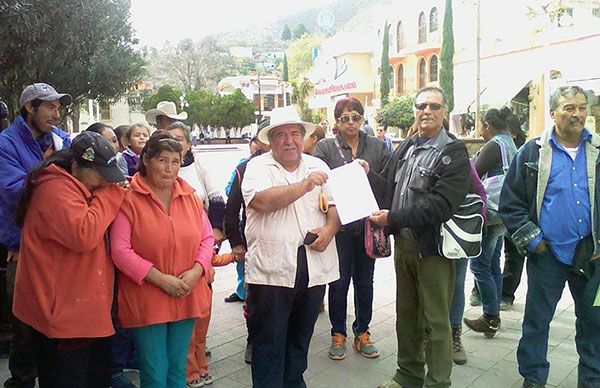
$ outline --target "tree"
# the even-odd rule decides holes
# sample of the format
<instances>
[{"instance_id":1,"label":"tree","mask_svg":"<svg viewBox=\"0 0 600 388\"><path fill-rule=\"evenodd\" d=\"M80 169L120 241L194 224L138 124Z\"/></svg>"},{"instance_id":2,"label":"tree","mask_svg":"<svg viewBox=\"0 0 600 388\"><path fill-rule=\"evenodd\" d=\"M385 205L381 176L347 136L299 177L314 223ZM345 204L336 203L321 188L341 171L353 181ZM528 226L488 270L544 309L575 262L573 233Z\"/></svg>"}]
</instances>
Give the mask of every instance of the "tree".
<instances>
[{"instance_id":1,"label":"tree","mask_svg":"<svg viewBox=\"0 0 600 388\"><path fill-rule=\"evenodd\" d=\"M205 90L196 90L186 94L186 100L189 104L188 111L188 122L197 124L203 127L214 124L217 121L215 117L215 107L217 104L218 95L209 92Z\"/></svg>"},{"instance_id":2,"label":"tree","mask_svg":"<svg viewBox=\"0 0 600 388\"><path fill-rule=\"evenodd\" d=\"M452 111L454 107L454 79L453 70L454 48L452 0L446 0L445 5L445 10L443 24L442 41L440 65L440 86L446 95L448 102L448 112Z\"/></svg>"},{"instance_id":3,"label":"tree","mask_svg":"<svg viewBox=\"0 0 600 388\"><path fill-rule=\"evenodd\" d=\"M294 30L294 31L293 35L296 40L301 38L306 34L308 34L308 31L306 27L303 23L298 23Z\"/></svg>"},{"instance_id":4,"label":"tree","mask_svg":"<svg viewBox=\"0 0 600 388\"><path fill-rule=\"evenodd\" d=\"M285 41L291 40L292 37L290 29L288 25L286 24L282 32L281 39Z\"/></svg>"},{"instance_id":5,"label":"tree","mask_svg":"<svg viewBox=\"0 0 600 388\"><path fill-rule=\"evenodd\" d=\"M380 90L381 106L384 107L389 102L390 82L391 74L389 62L389 33L390 25L386 21L384 26L383 43L381 60L380 69L381 67Z\"/></svg>"},{"instance_id":6,"label":"tree","mask_svg":"<svg viewBox=\"0 0 600 388\"><path fill-rule=\"evenodd\" d=\"M183 95L183 93L169 85L163 85L158 89L157 93L151 95L145 98L142 102L142 107L144 111L147 111L156 108L157 104L162 101L170 101L179 104L179 97Z\"/></svg>"},{"instance_id":7,"label":"tree","mask_svg":"<svg viewBox=\"0 0 600 388\"><path fill-rule=\"evenodd\" d=\"M288 59L289 73L289 81L300 81L309 69L310 70L313 64L313 49L320 46L322 38L311 35L305 35L305 36L295 41L289 46L288 51L289 55Z\"/></svg>"},{"instance_id":8,"label":"tree","mask_svg":"<svg viewBox=\"0 0 600 388\"><path fill-rule=\"evenodd\" d=\"M284 82L288 82L289 80L289 74L288 65L287 54L284 54L283 63L283 72L282 79Z\"/></svg>"},{"instance_id":9,"label":"tree","mask_svg":"<svg viewBox=\"0 0 600 388\"><path fill-rule=\"evenodd\" d=\"M314 118L313 112L308 106L308 102L307 100L313 88L313 86L308 79L305 78L301 81L292 81L291 86L292 84L294 99L295 103L299 106L300 115L302 120L308 122L314 122L315 116Z\"/></svg>"},{"instance_id":10,"label":"tree","mask_svg":"<svg viewBox=\"0 0 600 388\"><path fill-rule=\"evenodd\" d=\"M414 121L413 102L413 97L404 95L397 97L391 101L381 109L379 120L379 123L393 127L402 128L402 136L405 137L408 130Z\"/></svg>"},{"instance_id":11,"label":"tree","mask_svg":"<svg viewBox=\"0 0 600 388\"><path fill-rule=\"evenodd\" d=\"M75 107L88 98L97 99L103 102L117 98L125 92L132 83L140 79L143 73L144 61L140 52L135 49L137 42L130 21L130 0L115 0L100 2L93 0L57 0L35 1L14 0L0 3L0 75L0 94L14 113L18 108L17 99L25 86L35 81L49 83L58 90L73 95ZM79 120L74 120L76 127Z\"/></svg>"},{"instance_id":12,"label":"tree","mask_svg":"<svg viewBox=\"0 0 600 388\"><path fill-rule=\"evenodd\" d=\"M196 43L190 39L184 39L174 46L168 42L159 50L153 49L151 54L153 58L149 67L149 79L160 84L170 84L183 90L187 93L193 90L207 89L215 92L217 84L222 78L236 74L238 70L238 66L228 50L214 36L209 36Z\"/></svg>"}]
</instances>

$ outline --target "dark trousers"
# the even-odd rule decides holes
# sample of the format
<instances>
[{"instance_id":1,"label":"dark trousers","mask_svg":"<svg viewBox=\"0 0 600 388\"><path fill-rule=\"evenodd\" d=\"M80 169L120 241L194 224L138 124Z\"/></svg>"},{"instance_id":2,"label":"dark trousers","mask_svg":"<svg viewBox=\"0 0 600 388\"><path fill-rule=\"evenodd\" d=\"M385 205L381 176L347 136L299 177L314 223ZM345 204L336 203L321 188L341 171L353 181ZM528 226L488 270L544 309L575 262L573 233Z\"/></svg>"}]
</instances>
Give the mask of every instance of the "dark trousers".
<instances>
[{"instance_id":1,"label":"dark trousers","mask_svg":"<svg viewBox=\"0 0 600 388\"><path fill-rule=\"evenodd\" d=\"M110 360L111 376L114 376L123 373L123 369L139 369L137 362L134 344L131 330L121 327L113 318L113 322L115 329L115 334L110 339Z\"/></svg>"},{"instance_id":2,"label":"dark trousers","mask_svg":"<svg viewBox=\"0 0 600 388\"><path fill-rule=\"evenodd\" d=\"M346 324L348 291L351 278L354 286L354 293L355 319L352 325L354 335L362 334L368 330L372 316L373 294L373 279L375 260L368 257L365 250L363 234L354 234L341 231L336 236L336 243L339 260L340 279L329 284L328 300L329 304L329 315L332 326L331 334L338 333L347 336Z\"/></svg>"},{"instance_id":3,"label":"dark trousers","mask_svg":"<svg viewBox=\"0 0 600 388\"><path fill-rule=\"evenodd\" d=\"M109 338L85 339L53 339L48 337L32 328L31 332L38 369L39 388L105 388L109 387L110 373L109 363L110 345Z\"/></svg>"},{"instance_id":4,"label":"dark trousers","mask_svg":"<svg viewBox=\"0 0 600 388\"><path fill-rule=\"evenodd\" d=\"M35 359L31 337L30 327L11 315L10 328L11 332L9 361L8 366L12 377L7 380L6 386L12 388L34 388L37 373ZM17 262L11 261L7 263L7 290L9 307L12 312L12 303L14 292L15 277Z\"/></svg>"},{"instance_id":5,"label":"dark trousers","mask_svg":"<svg viewBox=\"0 0 600 388\"><path fill-rule=\"evenodd\" d=\"M510 238L507 235L504 239L505 245L504 244L505 261L502 276L502 300L513 303L515 298L515 293L520 283L524 265L525 256L521 255Z\"/></svg>"},{"instance_id":6,"label":"dark trousers","mask_svg":"<svg viewBox=\"0 0 600 388\"><path fill-rule=\"evenodd\" d=\"M561 297L567 282L575 304L576 329L575 342L579 356L578 375L578 387L583 388L600 387L600 307L592 307L600 282L600 260L594 260L591 264L595 266L594 276L587 282L583 276L570 271L570 267L558 261L551 252L541 254L531 253L527 261L528 288L522 328L522 333L517 352L517 357L520 374L526 379L539 384L545 384L548 377L550 364L547 359L549 332L549 326L554 316L557 304Z\"/></svg>"},{"instance_id":7,"label":"dark trousers","mask_svg":"<svg viewBox=\"0 0 600 388\"><path fill-rule=\"evenodd\" d=\"M451 386L452 356L452 341L449 315L454 286L455 270L454 261L438 256L421 257L416 241L402 238L396 234L394 258L396 275L396 329L398 346L397 359L398 367L393 379L403 387L414 387L447 388ZM426 331L429 338L425 343Z\"/></svg>"},{"instance_id":8,"label":"dark trousers","mask_svg":"<svg viewBox=\"0 0 600 388\"><path fill-rule=\"evenodd\" d=\"M294 288L249 284L247 302L249 313L249 335L255 345L252 349L252 374L253 386L258 388L301 387L306 387L303 374L307 367L307 357L310 341L319 312L319 307L324 297L325 285L315 286L308 289L308 271L305 247L300 247L298 251L297 258L298 262Z\"/></svg>"}]
</instances>

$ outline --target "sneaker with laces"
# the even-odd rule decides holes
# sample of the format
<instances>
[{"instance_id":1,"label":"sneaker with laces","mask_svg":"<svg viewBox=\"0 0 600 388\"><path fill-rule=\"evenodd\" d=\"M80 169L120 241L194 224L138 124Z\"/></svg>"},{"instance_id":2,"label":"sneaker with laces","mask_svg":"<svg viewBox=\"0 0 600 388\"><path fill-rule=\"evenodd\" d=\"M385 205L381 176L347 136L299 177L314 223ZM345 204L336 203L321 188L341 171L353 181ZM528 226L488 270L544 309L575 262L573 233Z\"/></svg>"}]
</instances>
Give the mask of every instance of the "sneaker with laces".
<instances>
[{"instance_id":1,"label":"sneaker with laces","mask_svg":"<svg viewBox=\"0 0 600 388\"><path fill-rule=\"evenodd\" d=\"M506 311L512 309L513 303L508 300L506 300L502 299L500 302L500 310L502 311Z\"/></svg>"},{"instance_id":2,"label":"sneaker with laces","mask_svg":"<svg viewBox=\"0 0 600 388\"><path fill-rule=\"evenodd\" d=\"M330 347L328 353L329 358L333 360L343 360L346 356L346 337L342 334L338 333L334 333L332 337L332 342Z\"/></svg>"},{"instance_id":3,"label":"sneaker with laces","mask_svg":"<svg viewBox=\"0 0 600 388\"><path fill-rule=\"evenodd\" d=\"M244 359L245 363L250 364L252 363L252 343L251 343L247 341L246 347L244 355Z\"/></svg>"},{"instance_id":4,"label":"sneaker with laces","mask_svg":"<svg viewBox=\"0 0 600 388\"><path fill-rule=\"evenodd\" d=\"M375 358L379 357L379 352L375 346L374 346L370 340L370 335L369 331L364 333L358 333L354 339L353 348L357 350L361 355L367 358Z\"/></svg>"},{"instance_id":5,"label":"sneaker with laces","mask_svg":"<svg viewBox=\"0 0 600 388\"><path fill-rule=\"evenodd\" d=\"M187 383L187 387L190 388L197 388L209 385L213 383L213 379L212 376L207 373L207 374L204 375L199 377L199 378L194 380Z\"/></svg>"},{"instance_id":6,"label":"sneaker with laces","mask_svg":"<svg viewBox=\"0 0 600 388\"><path fill-rule=\"evenodd\" d=\"M113 388L137 388L137 386L130 381L129 380L125 374L126 373L120 373L116 375L111 377L110 382L110 387Z\"/></svg>"},{"instance_id":7,"label":"sneaker with laces","mask_svg":"<svg viewBox=\"0 0 600 388\"><path fill-rule=\"evenodd\" d=\"M471 306L480 306L482 302L481 301L481 297L479 293L476 288L473 288L469 297L469 301Z\"/></svg>"}]
</instances>

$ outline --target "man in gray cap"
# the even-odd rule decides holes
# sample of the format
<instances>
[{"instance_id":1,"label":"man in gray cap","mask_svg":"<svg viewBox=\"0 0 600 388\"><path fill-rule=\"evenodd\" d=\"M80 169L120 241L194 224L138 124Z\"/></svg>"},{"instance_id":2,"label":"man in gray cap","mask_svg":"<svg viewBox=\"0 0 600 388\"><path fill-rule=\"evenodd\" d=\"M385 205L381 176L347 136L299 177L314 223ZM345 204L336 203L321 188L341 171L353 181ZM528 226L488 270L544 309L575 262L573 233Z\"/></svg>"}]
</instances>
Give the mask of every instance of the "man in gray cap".
<instances>
[{"instance_id":1,"label":"man in gray cap","mask_svg":"<svg viewBox=\"0 0 600 388\"><path fill-rule=\"evenodd\" d=\"M44 83L34 83L23 90L19 101L21 111L11 126L0 133L0 243L8 249L7 278L8 300L12 301L16 263L18 259L21 230L16 224L14 214L29 172L44 159L55 151L70 147L71 140L68 134L55 126L60 117L60 107L71 104L73 98L69 95L57 93L53 87ZM15 320L11 326L12 334L9 367L12 377L5 383L5 387L33 387L36 375L27 326Z\"/></svg>"}]
</instances>

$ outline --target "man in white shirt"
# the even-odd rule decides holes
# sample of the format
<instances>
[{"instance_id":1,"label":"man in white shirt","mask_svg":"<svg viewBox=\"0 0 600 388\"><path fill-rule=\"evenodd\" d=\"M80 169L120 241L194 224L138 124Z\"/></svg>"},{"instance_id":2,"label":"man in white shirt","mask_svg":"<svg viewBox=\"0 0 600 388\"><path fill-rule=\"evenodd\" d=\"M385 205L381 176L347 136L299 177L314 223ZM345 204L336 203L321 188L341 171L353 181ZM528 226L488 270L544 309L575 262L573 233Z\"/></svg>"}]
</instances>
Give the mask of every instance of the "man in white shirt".
<instances>
[{"instance_id":1,"label":"man in white shirt","mask_svg":"<svg viewBox=\"0 0 600 388\"><path fill-rule=\"evenodd\" d=\"M246 281L248 285L249 335L253 343L252 364L253 385L259 387L287 387L306 386L302 375L306 369L308 348L325 290L325 285L339 278L339 266L334 237L339 227L337 212L326 185L328 166L319 159L303 154L303 139L312 133L315 125L301 121L293 107L275 108L271 114L271 124L259 133L259 141L271 145L271 151L249 160L242 185L242 191L247 208L246 236L248 244L246 264ZM306 240L308 231L317 235L315 241Z\"/></svg>"}]
</instances>

